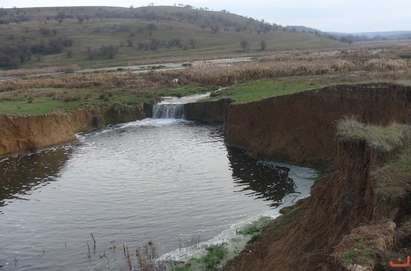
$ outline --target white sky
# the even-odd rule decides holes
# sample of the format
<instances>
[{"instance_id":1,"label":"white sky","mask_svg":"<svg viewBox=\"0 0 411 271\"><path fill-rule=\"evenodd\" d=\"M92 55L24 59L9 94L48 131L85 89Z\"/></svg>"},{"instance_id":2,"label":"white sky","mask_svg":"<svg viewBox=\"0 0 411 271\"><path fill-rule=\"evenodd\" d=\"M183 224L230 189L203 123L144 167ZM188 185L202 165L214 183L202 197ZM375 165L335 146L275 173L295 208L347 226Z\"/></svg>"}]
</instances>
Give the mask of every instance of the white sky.
<instances>
[{"instance_id":1,"label":"white sky","mask_svg":"<svg viewBox=\"0 0 411 271\"><path fill-rule=\"evenodd\" d=\"M213 10L220 10L225 9L231 12L243 15L265 20L272 23L278 23L282 25L302 25L316 28L325 31L352 32L389 31L398 30L411 30L411 0L273 0L269 1L265 0L188 0L181 2L170 0L51 0L0 0L0 7L8 8L11 7L70 6L119 6L128 7L132 5L135 7L147 5L153 3L156 5L173 5L177 3L189 4L198 7L207 7Z\"/></svg>"}]
</instances>

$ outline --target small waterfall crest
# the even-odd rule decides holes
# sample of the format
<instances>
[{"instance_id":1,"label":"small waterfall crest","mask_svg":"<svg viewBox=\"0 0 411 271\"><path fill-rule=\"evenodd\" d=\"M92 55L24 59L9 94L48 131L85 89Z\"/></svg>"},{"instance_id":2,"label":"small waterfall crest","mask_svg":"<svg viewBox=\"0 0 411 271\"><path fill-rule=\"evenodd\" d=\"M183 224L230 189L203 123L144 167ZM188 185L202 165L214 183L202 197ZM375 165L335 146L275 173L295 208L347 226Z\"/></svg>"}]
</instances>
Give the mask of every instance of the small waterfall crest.
<instances>
[{"instance_id":1,"label":"small waterfall crest","mask_svg":"<svg viewBox=\"0 0 411 271\"><path fill-rule=\"evenodd\" d=\"M160 119L183 119L184 117L184 104L161 103L160 103L159 103L153 106L153 118Z\"/></svg>"},{"instance_id":2,"label":"small waterfall crest","mask_svg":"<svg viewBox=\"0 0 411 271\"><path fill-rule=\"evenodd\" d=\"M188 103L193 103L205 98L209 98L210 92L205 94L186 96L180 98L174 97L163 97L162 101L154 105L152 114L154 119L184 119L184 105Z\"/></svg>"}]
</instances>

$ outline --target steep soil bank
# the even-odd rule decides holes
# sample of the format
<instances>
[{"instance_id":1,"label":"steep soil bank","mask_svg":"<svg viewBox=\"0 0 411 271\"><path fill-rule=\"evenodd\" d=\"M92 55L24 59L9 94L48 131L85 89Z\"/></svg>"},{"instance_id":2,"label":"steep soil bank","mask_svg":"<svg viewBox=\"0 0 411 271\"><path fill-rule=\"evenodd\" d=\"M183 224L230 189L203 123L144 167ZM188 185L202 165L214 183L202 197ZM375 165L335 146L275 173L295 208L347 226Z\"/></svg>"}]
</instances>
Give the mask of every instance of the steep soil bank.
<instances>
[{"instance_id":1,"label":"steep soil bank","mask_svg":"<svg viewBox=\"0 0 411 271\"><path fill-rule=\"evenodd\" d=\"M299 163L315 163L327 161L332 161L336 153L335 126L337 121L346 116L355 116L358 120L369 123L386 124L395 121L402 123L411 123L411 88L392 84L366 84L362 85L343 85L328 87L323 89L267 99L262 101L244 104L233 104L229 106L226 119L225 130L228 143L246 149L256 156L269 156Z\"/></svg>"},{"instance_id":2,"label":"steep soil bank","mask_svg":"<svg viewBox=\"0 0 411 271\"><path fill-rule=\"evenodd\" d=\"M83 109L67 113L53 113L44 115L32 116L0 116L0 155L11 153L30 151L51 145L63 143L74 138L75 133L84 132L103 127L106 125L130 121L143 118L144 114L143 106L130 107L117 105L108 108L94 109Z\"/></svg>"},{"instance_id":3,"label":"steep soil bank","mask_svg":"<svg viewBox=\"0 0 411 271\"><path fill-rule=\"evenodd\" d=\"M385 125L395 122L411 124L411 88L396 85L382 84L331 87L315 91L269 99L259 102L229 106L225 126L228 143L244 148L254 155L259 156L281 157L296 162L305 163L328 162L332 167L330 173L323 177L313 186L310 198L300 202L283 216L276 220L267 228L259 239L253 243L224 268L228 271L261 271L360 270L364 271L379 270L387 270L388 261L399 256L405 256L411 254L411 183L410 162L411 153L409 139L405 146L399 145L395 148L384 149L360 138L340 138L335 135L338 121L347 117L353 117L364 122ZM371 134L377 140L395 134L395 129L381 130L374 128L363 134ZM400 154L408 147L408 153L402 161L398 162ZM395 136L390 142L404 143ZM373 134L378 131L382 134Z\"/></svg>"},{"instance_id":4,"label":"steep soil bank","mask_svg":"<svg viewBox=\"0 0 411 271\"><path fill-rule=\"evenodd\" d=\"M334 172L324 177L313 186L311 197L297 204L292 210L272 223L255 242L249 245L240 255L225 267L225 271L276 271L353 270L371 271L387 264L393 251L401 251L401 246L406 247L406 242L410 240L411 232L408 225L411 212L409 207L401 207L406 205L408 195L404 196L398 200L397 208L389 208L384 204L379 204L383 199L377 192L376 185L378 176L374 173L395 154L382 152L371 146L364 140L339 140L337 146ZM398 221L399 216L409 219L405 221ZM402 228L407 229L401 238Z\"/></svg>"},{"instance_id":5,"label":"steep soil bank","mask_svg":"<svg viewBox=\"0 0 411 271\"><path fill-rule=\"evenodd\" d=\"M232 100L230 99L223 99L216 101L209 101L203 102L189 103L184 105L184 112L186 120L191 120L206 123L224 123L227 112L228 107Z\"/></svg>"}]
</instances>

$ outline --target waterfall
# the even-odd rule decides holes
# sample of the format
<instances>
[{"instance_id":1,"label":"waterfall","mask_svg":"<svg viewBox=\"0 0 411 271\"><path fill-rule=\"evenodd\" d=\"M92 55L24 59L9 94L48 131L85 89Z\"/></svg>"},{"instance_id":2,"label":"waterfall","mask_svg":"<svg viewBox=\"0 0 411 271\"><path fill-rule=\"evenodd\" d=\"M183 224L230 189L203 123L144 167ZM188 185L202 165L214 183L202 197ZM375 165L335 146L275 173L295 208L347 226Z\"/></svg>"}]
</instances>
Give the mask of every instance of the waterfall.
<instances>
[{"instance_id":1,"label":"waterfall","mask_svg":"<svg viewBox=\"0 0 411 271\"><path fill-rule=\"evenodd\" d=\"M153 118L162 119L183 119L184 117L184 104L179 104L163 103L159 103L153 106Z\"/></svg>"},{"instance_id":2,"label":"waterfall","mask_svg":"<svg viewBox=\"0 0 411 271\"><path fill-rule=\"evenodd\" d=\"M152 111L153 118L160 119L184 119L184 105L188 103L192 103L205 98L209 98L210 92L205 94L187 96L179 98L175 97L163 97L163 100L153 106L153 113Z\"/></svg>"}]
</instances>

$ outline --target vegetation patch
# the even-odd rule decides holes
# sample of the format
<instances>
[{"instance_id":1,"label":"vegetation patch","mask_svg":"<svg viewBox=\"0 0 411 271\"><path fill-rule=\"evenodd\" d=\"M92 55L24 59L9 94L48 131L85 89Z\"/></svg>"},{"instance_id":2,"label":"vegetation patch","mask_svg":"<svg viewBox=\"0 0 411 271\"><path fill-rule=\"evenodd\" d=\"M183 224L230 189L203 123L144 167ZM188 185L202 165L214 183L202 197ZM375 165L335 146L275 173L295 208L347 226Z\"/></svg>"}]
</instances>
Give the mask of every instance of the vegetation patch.
<instances>
[{"instance_id":1,"label":"vegetation patch","mask_svg":"<svg viewBox=\"0 0 411 271\"><path fill-rule=\"evenodd\" d=\"M196 258L191 259L189 262L183 265L179 266L173 268L173 271L210 271L219 270L222 266L223 262L229 253L229 251L226 244L222 244L220 245L216 245L208 247L206 255Z\"/></svg>"},{"instance_id":2,"label":"vegetation patch","mask_svg":"<svg viewBox=\"0 0 411 271\"><path fill-rule=\"evenodd\" d=\"M253 237L261 234L262 230L271 222L272 222L272 218L268 217L263 217L258 220L246 226L238 231L239 234Z\"/></svg>"},{"instance_id":3,"label":"vegetation patch","mask_svg":"<svg viewBox=\"0 0 411 271\"><path fill-rule=\"evenodd\" d=\"M394 245L395 224L391 222L384 223L364 226L361 226L352 230L350 234L345 236L341 242L337 245L334 256L346 267L355 266L353 265L374 268L382 257L382 252Z\"/></svg>"},{"instance_id":4,"label":"vegetation patch","mask_svg":"<svg viewBox=\"0 0 411 271\"><path fill-rule=\"evenodd\" d=\"M400 124L394 123L388 126L383 127L383 126L370 125L362 123L354 119L347 118L339 122L337 126L337 134L340 138L344 139L353 140L363 140L367 142L370 146L375 148L379 150L388 152L392 150L405 144L405 143L411 136L411 127L407 125Z\"/></svg>"},{"instance_id":5,"label":"vegetation patch","mask_svg":"<svg viewBox=\"0 0 411 271\"><path fill-rule=\"evenodd\" d=\"M369 125L364 124L352 119L346 119L338 123L337 131L340 137L349 139L364 140L371 146L385 152L396 151L396 154L380 168L374 170L373 174L376 180L376 190L380 203L388 204L387 201L394 203L397 200L404 197L411 189L411 126L402 124L395 123L385 127L381 126Z\"/></svg>"},{"instance_id":6,"label":"vegetation patch","mask_svg":"<svg viewBox=\"0 0 411 271\"><path fill-rule=\"evenodd\" d=\"M404 199L411 191L411 144L407 143L398 155L397 157L386 163L383 167L379 169L374 172L374 176L376 176L376 189L380 204L387 204L387 201L395 203L398 199Z\"/></svg>"},{"instance_id":7,"label":"vegetation patch","mask_svg":"<svg viewBox=\"0 0 411 271\"><path fill-rule=\"evenodd\" d=\"M202 256L192 258L187 262L173 267L172 271L212 271L221 270L227 262L237 256L250 240L257 238L268 224L273 221L271 217L262 217L259 219L243 227L236 232L237 236L232 239L227 243L209 246L206 250L206 254Z\"/></svg>"},{"instance_id":8,"label":"vegetation patch","mask_svg":"<svg viewBox=\"0 0 411 271\"><path fill-rule=\"evenodd\" d=\"M91 108L112 107L113 105L134 106L140 105L145 102L153 102L163 96L184 96L211 91L212 87L202 87L194 85L188 85L172 88L164 88L139 90L121 89L105 90L93 89L63 89L59 88L31 89L9 92L0 93L0 114L13 115L36 115L59 111L69 112L81 108Z\"/></svg>"}]
</instances>

